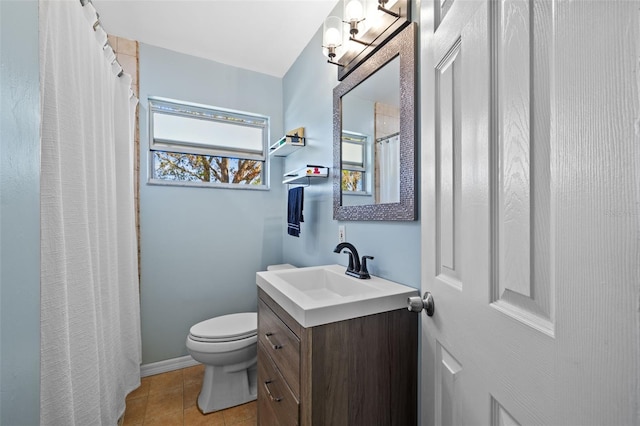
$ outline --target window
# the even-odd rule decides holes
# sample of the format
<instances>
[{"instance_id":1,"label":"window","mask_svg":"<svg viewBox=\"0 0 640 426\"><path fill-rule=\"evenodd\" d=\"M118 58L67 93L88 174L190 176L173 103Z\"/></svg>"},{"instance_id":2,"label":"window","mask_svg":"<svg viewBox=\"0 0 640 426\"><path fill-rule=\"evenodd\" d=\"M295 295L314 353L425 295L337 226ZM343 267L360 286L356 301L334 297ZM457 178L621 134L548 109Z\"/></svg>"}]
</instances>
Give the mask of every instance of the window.
<instances>
[{"instance_id":1,"label":"window","mask_svg":"<svg viewBox=\"0 0 640 426\"><path fill-rule=\"evenodd\" d=\"M150 183L224 187L267 189L268 163L266 155L269 135L269 118L262 116L230 111L208 106L184 103L160 98L149 98L150 130Z\"/></svg>"},{"instance_id":2,"label":"window","mask_svg":"<svg viewBox=\"0 0 640 426\"><path fill-rule=\"evenodd\" d=\"M367 138L366 136L349 132L342 132L342 182L341 187L343 192L358 193L366 193L365 182L365 174L366 170L365 163L366 158L365 153Z\"/></svg>"}]
</instances>

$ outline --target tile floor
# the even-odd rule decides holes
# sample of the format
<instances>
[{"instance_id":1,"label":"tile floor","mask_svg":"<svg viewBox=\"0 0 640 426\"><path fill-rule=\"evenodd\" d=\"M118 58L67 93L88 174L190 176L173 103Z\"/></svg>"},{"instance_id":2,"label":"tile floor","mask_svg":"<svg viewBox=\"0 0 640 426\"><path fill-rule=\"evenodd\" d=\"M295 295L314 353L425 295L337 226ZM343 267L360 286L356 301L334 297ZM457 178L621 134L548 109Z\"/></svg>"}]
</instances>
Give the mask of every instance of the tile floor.
<instances>
[{"instance_id":1,"label":"tile floor","mask_svg":"<svg viewBox=\"0 0 640 426\"><path fill-rule=\"evenodd\" d=\"M192 367L147 377L141 379L141 386L127 396L123 426L231 426L255 426L257 422L255 401L250 403L205 415L201 414L197 407L196 401L201 386L204 373L204 365L200 365Z\"/></svg>"}]
</instances>

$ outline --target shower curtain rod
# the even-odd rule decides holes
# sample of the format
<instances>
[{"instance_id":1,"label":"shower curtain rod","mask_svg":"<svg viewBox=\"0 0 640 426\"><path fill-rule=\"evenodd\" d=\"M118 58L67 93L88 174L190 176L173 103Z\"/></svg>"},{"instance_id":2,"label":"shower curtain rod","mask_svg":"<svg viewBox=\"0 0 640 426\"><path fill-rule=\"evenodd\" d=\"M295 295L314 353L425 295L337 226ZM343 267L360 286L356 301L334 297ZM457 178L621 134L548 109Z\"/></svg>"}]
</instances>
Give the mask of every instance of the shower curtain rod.
<instances>
[{"instance_id":1,"label":"shower curtain rod","mask_svg":"<svg viewBox=\"0 0 640 426\"><path fill-rule=\"evenodd\" d=\"M118 66L120 70L117 75L117 77L121 77L124 73L124 71L121 65L117 60L118 59L114 57L113 61L111 62L111 66L114 66L114 62ZM94 8L96 16L96 21L93 25L94 33L98 28L102 26L99 19L99 13ZM115 57L115 52L109 42L107 37L103 46L102 47L105 51L108 47L113 52ZM82 7L84 7L88 4L94 5L91 0L79 0ZM106 30L105 33L106 35Z\"/></svg>"},{"instance_id":2,"label":"shower curtain rod","mask_svg":"<svg viewBox=\"0 0 640 426\"><path fill-rule=\"evenodd\" d=\"M376 139L376 142L381 142L387 140L391 138L399 135L401 133L399 132L395 132L397 133L390 134L386 136Z\"/></svg>"}]
</instances>

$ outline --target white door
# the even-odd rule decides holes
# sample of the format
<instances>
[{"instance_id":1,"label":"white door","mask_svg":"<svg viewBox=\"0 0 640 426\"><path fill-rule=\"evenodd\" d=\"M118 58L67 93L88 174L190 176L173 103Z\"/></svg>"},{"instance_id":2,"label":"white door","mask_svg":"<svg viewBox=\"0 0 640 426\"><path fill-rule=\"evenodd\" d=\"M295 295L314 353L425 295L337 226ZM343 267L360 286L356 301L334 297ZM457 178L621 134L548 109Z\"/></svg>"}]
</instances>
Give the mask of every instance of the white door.
<instances>
[{"instance_id":1,"label":"white door","mask_svg":"<svg viewBox=\"0 0 640 426\"><path fill-rule=\"evenodd\" d=\"M421 166L422 290L431 292L436 303L433 318L422 313L421 423L431 425L589 425L640 424L640 231L640 160L639 55L640 1L515 0L425 0L421 6Z\"/></svg>"}]
</instances>

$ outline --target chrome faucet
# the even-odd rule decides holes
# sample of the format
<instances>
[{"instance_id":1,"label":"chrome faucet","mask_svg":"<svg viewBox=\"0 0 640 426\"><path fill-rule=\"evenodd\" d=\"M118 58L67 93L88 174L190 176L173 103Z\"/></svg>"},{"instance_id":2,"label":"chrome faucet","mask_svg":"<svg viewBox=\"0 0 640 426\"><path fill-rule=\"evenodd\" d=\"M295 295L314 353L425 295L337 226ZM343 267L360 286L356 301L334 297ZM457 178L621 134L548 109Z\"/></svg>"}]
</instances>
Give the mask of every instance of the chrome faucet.
<instances>
[{"instance_id":1,"label":"chrome faucet","mask_svg":"<svg viewBox=\"0 0 640 426\"><path fill-rule=\"evenodd\" d=\"M349 254L349 262L345 274L361 279L369 279L370 275L367 269L367 259L375 259L371 256L362 256L362 263L360 262L359 255L355 247L351 244L347 242L342 242L337 245L334 250L334 253L340 253L342 249L347 249L343 253Z\"/></svg>"}]
</instances>

